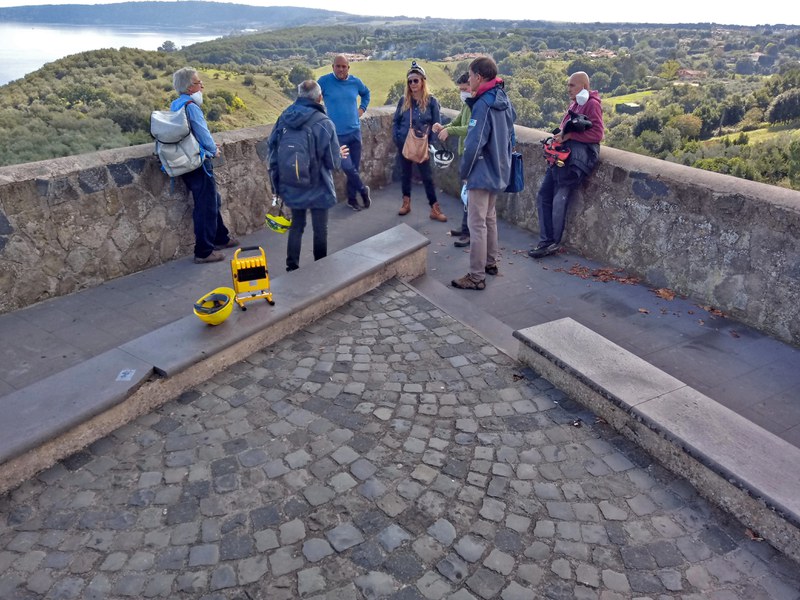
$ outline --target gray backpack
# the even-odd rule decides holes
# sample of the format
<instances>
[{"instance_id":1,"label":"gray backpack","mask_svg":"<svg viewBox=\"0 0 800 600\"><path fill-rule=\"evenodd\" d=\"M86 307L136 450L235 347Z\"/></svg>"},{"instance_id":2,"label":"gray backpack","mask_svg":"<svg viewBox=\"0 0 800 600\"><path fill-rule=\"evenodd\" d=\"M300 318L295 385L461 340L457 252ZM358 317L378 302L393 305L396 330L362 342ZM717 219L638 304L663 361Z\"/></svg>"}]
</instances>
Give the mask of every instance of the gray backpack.
<instances>
[{"instance_id":1,"label":"gray backpack","mask_svg":"<svg viewBox=\"0 0 800 600\"><path fill-rule=\"evenodd\" d=\"M202 165L202 157L199 143L191 130L186 109L187 103L181 111L152 111L151 116L151 134L155 139L155 152L159 157L163 171L171 177L175 177L195 170Z\"/></svg>"}]
</instances>

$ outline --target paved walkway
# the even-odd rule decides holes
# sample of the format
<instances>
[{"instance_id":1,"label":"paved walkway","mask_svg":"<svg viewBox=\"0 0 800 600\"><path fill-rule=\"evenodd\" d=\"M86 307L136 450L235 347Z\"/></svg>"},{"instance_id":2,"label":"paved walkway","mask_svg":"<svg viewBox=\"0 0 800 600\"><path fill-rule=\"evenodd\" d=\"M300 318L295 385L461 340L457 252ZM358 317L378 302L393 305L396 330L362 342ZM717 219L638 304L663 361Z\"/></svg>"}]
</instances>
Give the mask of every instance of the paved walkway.
<instances>
[{"instance_id":1,"label":"paved walkway","mask_svg":"<svg viewBox=\"0 0 800 600\"><path fill-rule=\"evenodd\" d=\"M565 252L536 262L525 254L535 241L531 233L503 222L499 223L502 256L500 276L491 278L484 292L458 291L441 300L457 308L469 305L474 315L484 311L512 330L569 316L581 323L796 446L800 446L800 351L724 317L712 309L681 298L665 301L646 286L622 282L625 274L610 272L607 267ZM0 338L15 341L0 346L0 403L3 395L189 314L194 301L218 285L230 285L229 262L198 266L186 258L65 297L53 299L0 317ZM439 199L451 222L431 222L421 186L415 186L411 213L403 218L396 216L401 194L397 185L373 192L374 207L357 213L340 204L330 212L329 252L334 252L404 221L431 239L428 276L446 284L467 272L469 249L455 249L448 231L460 225L461 201L446 195ZM243 243L265 247L273 279L284 273L286 237L265 229L242 238ZM310 232L306 232L301 265L312 260Z\"/></svg>"},{"instance_id":2,"label":"paved walkway","mask_svg":"<svg viewBox=\"0 0 800 600\"><path fill-rule=\"evenodd\" d=\"M741 526L703 501L686 481L673 476L530 370L525 369L405 284L391 281L290 337L265 349L46 471L0 500L0 599L77 598L330 599L386 598L401 600L703 598L800 599L800 569L765 543L752 540Z\"/></svg>"},{"instance_id":3,"label":"paved walkway","mask_svg":"<svg viewBox=\"0 0 800 600\"><path fill-rule=\"evenodd\" d=\"M425 295L432 285L390 282L287 339L269 347L0 497L0 598L287 598L500 599L570 598L800 599L800 568L703 500L685 480L675 477L530 370L524 370L494 345L512 330L568 315L793 443L800 444L800 411L794 391L800 379L798 351L685 300L664 301L644 286L625 284L587 260L566 253L536 262L526 256L532 234L501 223L502 272L481 292L438 289L435 306ZM195 265L184 259L1 317L2 350L0 396L186 315L195 299L230 280L229 264ZM420 188L416 188L412 213L402 220L431 238L428 278L444 283L467 272L467 252L454 248L447 232L460 218L458 199L441 198L451 223L431 222ZM331 211L331 253L398 223L399 189L376 191L372 209L356 213L341 205ZM286 237L264 230L242 240L266 248L273 278L282 275ZM300 266L312 260L307 237Z\"/></svg>"}]
</instances>

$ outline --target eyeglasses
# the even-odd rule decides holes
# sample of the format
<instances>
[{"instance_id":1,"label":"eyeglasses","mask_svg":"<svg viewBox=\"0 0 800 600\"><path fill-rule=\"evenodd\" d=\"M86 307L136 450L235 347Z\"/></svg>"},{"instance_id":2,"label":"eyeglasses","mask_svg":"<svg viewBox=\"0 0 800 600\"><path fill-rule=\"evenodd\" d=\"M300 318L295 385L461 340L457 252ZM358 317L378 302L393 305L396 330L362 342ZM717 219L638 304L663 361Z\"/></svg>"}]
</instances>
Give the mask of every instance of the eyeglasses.
<instances>
[{"instance_id":1,"label":"eyeglasses","mask_svg":"<svg viewBox=\"0 0 800 600\"><path fill-rule=\"evenodd\" d=\"M408 82L410 84L418 84L422 80L414 78L416 79L409 79Z\"/></svg>"},{"instance_id":2,"label":"eyeglasses","mask_svg":"<svg viewBox=\"0 0 800 600\"><path fill-rule=\"evenodd\" d=\"M193 86L200 85L198 86L203 86L203 84L202 80L197 80L199 81L194 81L190 84Z\"/></svg>"}]
</instances>

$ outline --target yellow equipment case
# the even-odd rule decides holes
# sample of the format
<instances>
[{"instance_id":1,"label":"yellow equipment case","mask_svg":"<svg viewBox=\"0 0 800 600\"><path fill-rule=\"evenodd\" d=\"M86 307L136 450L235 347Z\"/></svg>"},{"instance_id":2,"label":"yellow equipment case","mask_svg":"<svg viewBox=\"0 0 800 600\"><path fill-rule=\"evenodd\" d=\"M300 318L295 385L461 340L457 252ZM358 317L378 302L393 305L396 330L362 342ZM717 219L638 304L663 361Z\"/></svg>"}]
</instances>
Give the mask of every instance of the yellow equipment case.
<instances>
[{"instance_id":1,"label":"yellow equipment case","mask_svg":"<svg viewBox=\"0 0 800 600\"><path fill-rule=\"evenodd\" d=\"M237 249L231 261L231 267L233 282L233 287L236 294L235 301L242 310L247 310L243 303L263 298L271 305L275 305L270 290L267 260L263 248L256 246L251 246ZM254 252L259 251L260 256L239 257L241 252Z\"/></svg>"}]
</instances>

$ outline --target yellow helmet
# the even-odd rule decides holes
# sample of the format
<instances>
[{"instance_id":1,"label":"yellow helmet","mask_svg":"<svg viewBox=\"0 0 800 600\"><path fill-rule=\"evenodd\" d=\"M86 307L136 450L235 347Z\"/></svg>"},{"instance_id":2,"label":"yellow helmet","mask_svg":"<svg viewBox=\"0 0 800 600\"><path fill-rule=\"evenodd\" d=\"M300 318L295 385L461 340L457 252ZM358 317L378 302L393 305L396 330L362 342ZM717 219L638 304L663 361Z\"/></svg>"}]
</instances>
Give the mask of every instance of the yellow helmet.
<instances>
[{"instance_id":1,"label":"yellow helmet","mask_svg":"<svg viewBox=\"0 0 800 600\"><path fill-rule=\"evenodd\" d=\"M227 319L233 310L235 294L233 289L226 287L219 287L198 300L194 305L194 314L204 322L210 325L218 325Z\"/></svg>"},{"instance_id":2,"label":"yellow helmet","mask_svg":"<svg viewBox=\"0 0 800 600\"><path fill-rule=\"evenodd\" d=\"M286 233L291 226L291 220L286 218L281 215L277 215L266 214L266 223L269 228L279 233Z\"/></svg>"}]
</instances>

